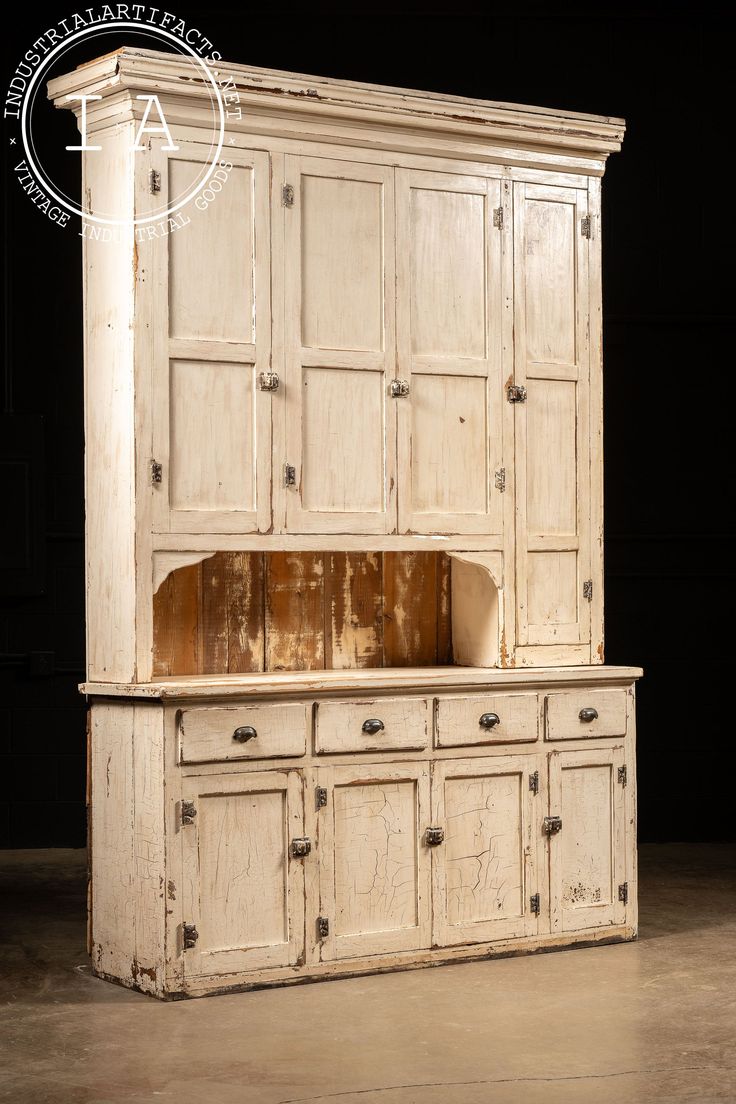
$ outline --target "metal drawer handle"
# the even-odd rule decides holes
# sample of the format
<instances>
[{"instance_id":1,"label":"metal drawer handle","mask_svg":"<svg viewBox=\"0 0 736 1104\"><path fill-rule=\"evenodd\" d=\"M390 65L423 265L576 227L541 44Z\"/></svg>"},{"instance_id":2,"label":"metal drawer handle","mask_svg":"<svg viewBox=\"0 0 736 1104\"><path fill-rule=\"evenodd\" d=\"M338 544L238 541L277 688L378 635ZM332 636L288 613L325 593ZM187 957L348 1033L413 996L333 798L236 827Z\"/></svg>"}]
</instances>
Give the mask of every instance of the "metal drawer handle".
<instances>
[{"instance_id":1,"label":"metal drawer handle","mask_svg":"<svg viewBox=\"0 0 736 1104\"><path fill-rule=\"evenodd\" d=\"M500 723L500 718L495 712L483 713L479 719L479 726L487 730L491 729Z\"/></svg>"},{"instance_id":2,"label":"metal drawer handle","mask_svg":"<svg viewBox=\"0 0 736 1104\"><path fill-rule=\"evenodd\" d=\"M379 719L375 718L369 718L364 721L362 725L362 730L364 733L372 735L384 730L385 727L383 722Z\"/></svg>"},{"instance_id":3,"label":"metal drawer handle","mask_svg":"<svg viewBox=\"0 0 736 1104\"><path fill-rule=\"evenodd\" d=\"M580 722L589 723L597 719L598 719L598 713L596 709L592 707L588 707L580 710L579 715Z\"/></svg>"},{"instance_id":4,"label":"metal drawer handle","mask_svg":"<svg viewBox=\"0 0 736 1104\"><path fill-rule=\"evenodd\" d=\"M236 742L245 743L257 737L257 732L255 728L251 726L243 726L235 729L233 733L233 738Z\"/></svg>"}]
</instances>

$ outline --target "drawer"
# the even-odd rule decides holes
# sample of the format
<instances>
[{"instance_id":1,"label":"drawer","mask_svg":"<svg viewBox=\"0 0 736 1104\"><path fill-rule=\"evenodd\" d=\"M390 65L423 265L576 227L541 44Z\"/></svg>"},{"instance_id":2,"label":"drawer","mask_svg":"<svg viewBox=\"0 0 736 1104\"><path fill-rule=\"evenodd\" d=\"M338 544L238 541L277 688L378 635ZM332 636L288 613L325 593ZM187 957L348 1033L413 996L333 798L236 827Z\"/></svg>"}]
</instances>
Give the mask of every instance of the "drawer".
<instances>
[{"instance_id":1,"label":"drawer","mask_svg":"<svg viewBox=\"0 0 736 1104\"><path fill-rule=\"evenodd\" d=\"M404 749L411 750L427 748L430 718L429 699L407 698L383 698L374 700L334 701L319 703L316 713L315 748L317 753L334 753Z\"/></svg>"},{"instance_id":2,"label":"drawer","mask_svg":"<svg viewBox=\"0 0 736 1104\"><path fill-rule=\"evenodd\" d=\"M537 740L539 715L538 696L534 693L514 694L467 695L438 698L437 704L437 746L444 747L481 745L501 743L532 742Z\"/></svg>"},{"instance_id":3,"label":"drawer","mask_svg":"<svg viewBox=\"0 0 736 1104\"><path fill-rule=\"evenodd\" d=\"M300 756L306 752L311 703L240 705L231 707L186 709L181 712L179 724L180 748L180 762L187 763Z\"/></svg>"},{"instance_id":4,"label":"drawer","mask_svg":"<svg viewBox=\"0 0 736 1104\"><path fill-rule=\"evenodd\" d=\"M581 739L600 737L615 737L625 735L627 724L627 691L623 689L570 691L548 694L546 698L546 740Z\"/></svg>"}]
</instances>

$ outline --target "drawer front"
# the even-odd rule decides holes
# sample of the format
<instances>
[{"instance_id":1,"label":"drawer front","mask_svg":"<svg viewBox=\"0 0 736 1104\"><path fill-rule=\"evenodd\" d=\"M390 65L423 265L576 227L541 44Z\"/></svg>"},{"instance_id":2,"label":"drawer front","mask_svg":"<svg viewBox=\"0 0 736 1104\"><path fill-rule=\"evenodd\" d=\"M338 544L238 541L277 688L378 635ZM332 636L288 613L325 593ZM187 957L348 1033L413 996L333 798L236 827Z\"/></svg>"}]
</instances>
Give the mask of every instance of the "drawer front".
<instances>
[{"instance_id":1,"label":"drawer front","mask_svg":"<svg viewBox=\"0 0 736 1104\"><path fill-rule=\"evenodd\" d=\"M334 753L404 749L409 750L422 749L428 746L430 717L429 703L428 699L396 698L383 699L319 703L316 714L315 749L317 753Z\"/></svg>"},{"instance_id":2,"label":"drawer front","mask_svg":"<svg viewBox=\"0 0 736 1104\"><path fill-rule=\"evenodd\" d=\"M581 739L600 737L615 737L625 735L627 724L627 691L622 689L606 690L579 690L548 694L546 698L546 740Z\"/></svg>"},{"instance_id":3,"label":"drawer front","mask_svg":"<svg viewBox=\"0 0 736 1104\"><path fill-rule=\"evenodd\" d=\"M300 756L306 753L311 703L243 705L224 708L203 708L182 710L179 724L180 746L180 762L187 763Z\"/></svg>"},{"instance_id":4,"label":"drawer front","mask_svg":"<svg viewBox=\"0 0 736 1104\"><path fill-rule=\"evenodd\" d=\"M520 694L468 695L439 698L437 704L437 746L444 747L483 745L501 743L534 742L538 737L538 723L539 719L538 698L534 692Z\"/></svg>"}]
</instances>

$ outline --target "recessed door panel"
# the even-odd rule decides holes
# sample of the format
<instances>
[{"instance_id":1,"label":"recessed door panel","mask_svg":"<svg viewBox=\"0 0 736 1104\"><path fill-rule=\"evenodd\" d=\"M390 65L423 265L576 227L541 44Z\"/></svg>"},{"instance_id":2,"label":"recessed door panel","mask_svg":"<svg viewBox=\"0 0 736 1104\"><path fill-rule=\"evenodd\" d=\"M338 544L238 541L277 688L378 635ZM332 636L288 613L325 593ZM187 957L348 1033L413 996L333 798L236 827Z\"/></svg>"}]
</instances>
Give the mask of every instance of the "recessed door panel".
<instances>
[{"instance_id":1,"label":"recessed door panel","mask_svg":"<svg viewBox=\"0 0 736 1104\"><path fill-rule=\"evenodd\" d=\"M404 394L394 399L398 420L399 531L427 534L501 534L502 506L499 472L503 465L503 394L501 380L504 334L503 266L504 232L493 220L501 201L501 182L481 177L397 169L397 323L398 375L404 384Z\"/></svg>"},{"instance_id":2,"label":"recessed door panel","mask_svg":"<svg viewBox=\"0 0 736 1104\"><path fill-rule=\"evenodd\" d=\"M524 647L574 645L573 662L580 662L580 645L590 648L591 514L589 436L588 270L588 238L582 234L582 220L588 209L587 191L522 183L514 185L514 231L515 355L513 383L526 391L515 405L516 552L517 638L523 652Z\"/></svg>"},{"instance_id":3,"label":"recessed door panel","mask_svg":"<svg viewBox=\"0 0 736 1104\"><path fill-rule=\"evenodd\" d=\"M395 370L395 315L393 169L353 162L290 156L285 157L285 175L294 199L282 208L284 231L285 349L286 385L284 395L286 418L284 476L276 490L287 532L300 533L390 533L396 530L395 407L387 400L391 371Z\"/></svg>"}]
</instances>

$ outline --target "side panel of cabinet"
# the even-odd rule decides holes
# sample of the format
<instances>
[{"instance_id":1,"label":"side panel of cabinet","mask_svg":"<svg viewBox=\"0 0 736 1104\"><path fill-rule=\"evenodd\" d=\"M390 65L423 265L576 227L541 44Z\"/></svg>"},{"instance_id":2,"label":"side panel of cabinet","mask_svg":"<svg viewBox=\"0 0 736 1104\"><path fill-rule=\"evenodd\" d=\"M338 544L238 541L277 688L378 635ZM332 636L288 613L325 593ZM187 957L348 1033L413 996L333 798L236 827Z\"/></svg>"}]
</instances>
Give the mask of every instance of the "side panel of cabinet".
<instances>
[{"instance_id":1,"label":"side panel of cabinet","mask_svg":"<svg viewBox=\"0 0 736 1104\"><path fill-rule=\"evenodd\" d=\"M549 845L551 929L554 933L625 924L626 904L619 896L619 889L626 881L626 850L625 787L619 780L619 770L624 764L623 747L581 752L552 752L549 757L549 815L562 817L561 830L551 836Z\"/></svg>"},{"instance_id":2,"label":"side panel of cabinet","mask_svg":"<svg viewBox=\"0 0 736 1104\"><path fill-rule=\"evenodd\" d=\"M399 375L410 386L407 396L395 400L398 414L399 532L496 535L502 530L502 501L495 474L502 466L503 391L501 378L503 345L504 296L502 272L504 233L493 225L493 213L501 204L501 182L481 177L397 170L397 332Z\"/></svg>"},{"instance_id":3,"label":"side panel of cabinet","mask_svg":"<svg viewBox=\"0 0 736 1104\"><path fill-rule=\"evenodd\" d=\"M208 206L190 202L168 223L169 233L158 243L153 280L155 298L153 459L161 465L160 482L154 484L154 523L157 530L193 533L248 532L267 531L271 520L271 393L260 389L260 374L269 369L271 334L270 274L269 156L265 153L232 150L227 153L232 167ZM161 175L161 207L174 206L207 172L207 148L185 143L166 155L159 146L152 154L152 163Z\"/></svg>"},{"instance_id":4,"label":"side panel of cabinet","mask_svg":"<svg viewBox=\"0 0 736 1104\"><path fill-rule=\"evenodd\" d=\"M285 178L293 190L293 199L284 209L284 289L286 452L282 463L294 469L286 488L286 530L295 533L391 533L396 529L395 400L388 398L388 384L395 367L393 170L386 167L323 159L286 156ZM285 480L285 466L278 475Z\"/></svg>"},{"instance_id":5,"label":"side panel of cabinet","mask_svg":"<svg viewBox=\"0 0 736 1104\"><path fill-rule=\"evenodd\" d=\"M440 946L536 935L539 929L539 914L532 910L531 898L541 890L537 858L540 819L545 795L529 785L541 777L539 756L501 756L492 758L437 762L433 774L433 825L445 828L444 842L433 848L433 945Z\"/></svg>"},{"instance_id":6,"label":"side panel of cabinet","mask_svg":"<svg viewBox=\"0 0 736 1104\"><path fill-rule=\"evenodd\" d=\"M224 973L295 964L304 951L304 923L305 859L291 857L290 840L304 835L303 781L299 771L274 771L184 778L181 798L195 803L193 823L181 827L184 887L182 913L184 923L195 925L199 937L193 947L184 951L184 973L190 976Z\"/></svg>"},{"instance_id":7,"label":"side panel of cabinet","mask_svg":"<svg viewBox=\"0 0 736 1104\"><path fill-rule=\"evenodd\" d=\"M430 816L429 764L411 763L325 768L319 772L320 784L328 790L328 805L318 814L324 818L320 835L320 914L329 922L329 933L321 942L321 959L327 960L426 948L430 946L430 851L423 838Z\"/></svg>"},{"instance_id":8,"label":"side panel of cabinet","mask_svg":"<svg viewBox=\"0 0 736 1104\"><path fill-rule=\"evenodd\" d=\"M519 646L578 645L573 662L589 662L591 623L587 587L591 569L590 522L588 290L588 240L581 232L581 220L587 213L587 191L521 183L514 186L515 384L526 388L527 400L516 404L516 448L517 634Z\"/></svg>"}]
</instances>

